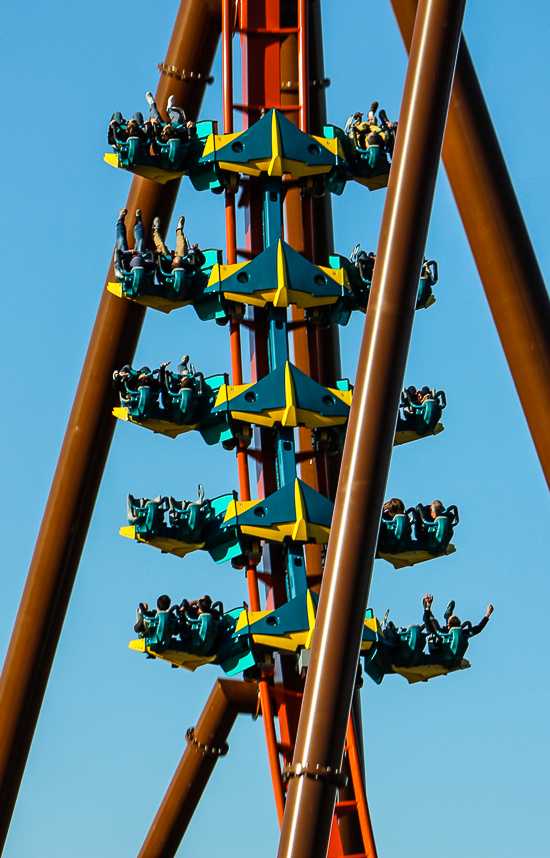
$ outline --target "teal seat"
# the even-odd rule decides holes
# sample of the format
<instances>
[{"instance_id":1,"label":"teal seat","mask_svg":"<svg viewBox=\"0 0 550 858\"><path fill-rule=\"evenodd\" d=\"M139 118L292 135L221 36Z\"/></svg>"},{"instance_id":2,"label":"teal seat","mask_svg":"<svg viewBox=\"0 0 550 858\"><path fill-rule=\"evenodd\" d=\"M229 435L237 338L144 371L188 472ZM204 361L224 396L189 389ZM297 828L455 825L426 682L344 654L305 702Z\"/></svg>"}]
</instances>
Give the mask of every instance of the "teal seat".
<instances>
[{"instance_id":1,"label":"teal seat","mask_svg":"<svg viewBox=\"0 0 550 858\"><path fill-rule=\"evenodd\" d=\"M413 625L404 630L396 631L397 646L393 655L392 662L398 666L403 667L411 667L419 664L424 648L426 641L426 636L421 630L421 626L417 625Z\"/></svg>"},{"instance_id":2,"label":"teal seat","mask_svg":"<svg viewBox=\"0 0 550 858\"><path fill-rule=\"evenodd\" d=\"M155 272L153 262L149 251L144 254L144 258L148 264L147 267L141 266L132 267L129 271L123 268L118 247L115 253L114 269L116 278L122 285L125 296L131 298L137 298L148 293L154 288L155 276Z\"/></svg>"},{"instance_id":3,"label":"teal seat","mask_svg":"<svg viewBox=\"0 0 550 858\"><path fill-rule=\"evenodd\" d=\"M147 646L153 647L158 651L165 650L170 644L172 640L178 633L178 622L174 614L167 611L159 611L156 616L148 620L149 625L145 634L145 641Z\"/></svg>"},{"instance_id":4,"label":"teal seat","mask_svg":"<svg viewBox=\"0 0 550 858\"><path fill-rule=\"evenodd\" d=\"M206 655L210 653L213 648L218 633L219 625L219 620L216 620L211 613L204 613L199 616L197 620L189 620L191 627L191 635L192 651L199 655Z\"/></svg>"},{"instance_id":5,"label":"teal seat","mask_svg":"<svg viewBox=\"0 0 550 858\"><path fill-rule=\"evenodd\" d=\"M453 535L453 528L448 517L444 515L436 518L434 522L427 525L427 538L428 552L436 554L440 554L446 549Z\"/></svg>"},{"instance_id":6,"label":"teal seat","mask_svg":"<svg viewBox=\"0 0 550 858\"><path fill-rule=\"evenodd\" d=\"M150 387L140 387L135 393L131 391L130 396L129 411L132 417L139 419L145 419L150 416L152 404L157 402L158 394L152 394Z\"/></svg>"},{"instance_id":7,"label":"teal seat","mask_svg":"<svg viewBox=\"0 0 550 858\"><path fill-rule=\"evenodd\" d=\"M438 660L446 669L453 670L460 666L462 660L469 646L469 637L460 626L452 629L447 633L441 633L441 656Z\"/></svg>"},{"instance_id":8,"label":"teal seat","mask_svg":"<svg viewBox=\"0 0 550 858\"><path fill-rule=\"evenodd\" d=\"M454 504L446 508L443 513L434 520L427 518L430 508L419 503L416 508L409 511L414 515L416 540L425 545L427 551L435 556L444 554L453 536L454 528L459 522L458 508Z\"/></svg>"},{"instance_id":9,"label":"teal seat","mask_svg":"<svg viewBox=\"0 0 550 858\"><path fill-rule=\"evenodd\" d=\"M382 519L380 526L380 532L378 550L383 553L390 553L394 551L405 551L410 543L412 532L411 523L407 514L398 514L391 520Z\"/></svg>"},{"instance_id":10,"label":"teal seat","mask_svg":"<svg viewBox=\"0 0 550 858\"><path fill-rule=\"evenodd\" d=\"M140 161L140 156L148 151L148 144L144 144L138 137L130 137L127 141L126 157L128 165L132 166L137 165Z\"/></svg>"},{"instance_id":11,"label":"teal seat","mask_svg":"<svg viewBox=\"0 0 550 858\"><path fill-rule=\"evenodd\" d=\"M152 539L159 535L164 523L164 515L168 508L167 504L168 498L159 496L154 499L145 499L147 498L136 499L128 493L127 502L128 523L135 526L136 533L147 539Z\"/></svg>"},{"instance_id":12,"label":"teal seat","mask_svg":"<svg viewBox=\"0 0 550 858\"><path fill-rule=\"evenodd\" d=\"M201 536L205 526L214 514L210 500L204 500L204 490L199 485L199 500L194 502L184 501L176 501L173 497L169 497L169 521L171 526L177 529L180 539L188 543L198 543L202 541Z\"/></svg>"}]
</instances>

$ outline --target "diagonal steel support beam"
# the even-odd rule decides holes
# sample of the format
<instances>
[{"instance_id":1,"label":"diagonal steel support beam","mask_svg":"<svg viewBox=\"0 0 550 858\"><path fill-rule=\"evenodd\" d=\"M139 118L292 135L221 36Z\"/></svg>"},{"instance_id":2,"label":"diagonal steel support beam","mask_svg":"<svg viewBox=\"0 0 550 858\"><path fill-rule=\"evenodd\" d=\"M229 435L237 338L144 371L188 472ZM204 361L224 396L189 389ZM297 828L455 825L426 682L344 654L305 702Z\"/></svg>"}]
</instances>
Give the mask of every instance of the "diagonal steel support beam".
<instances>
[{"instance_id":1,"label":"diagonal steel support beam","mask_svg":"<svg viewBox=\"0 0 550 858\"><path fill-rule=\"evenodd\" d=\"M309 667L307 676L279 848L278 858L322 858L326 856L360 648L361 638L377 543L380 519L391 457L393 436L412 329L417 284L426 242L465 4L464 0L420 0L416 21L393 162L387 195L348 431L346 440Z\"/></svg>"},{"instance_id":2,"label":"diagonal steel support beam","mask_svg":"<svg viewBox=\"0 0 550 858\"><path fill-rule=\"evenodd\" d=\"M222 679L216 682L199 720L141 849L137 858L174 858L219 757L226 750L224 746L238 714L257 714L259 707L257 683Z\"/></svg>"},{"instance_id":3,"label":"diagonal steel support beam","mask_svg":"<svg viewBox=\"0 0 550 858\"><path fill-rule=\"evenodd\" d=\"M129 301L119 299L104 290L27 579L0 680L0 853L4 846L43 700L116 424L111 412L115 401L111 383L113 371L133 359L144 317L144 308ZM165 65L200 73L202 82L209 75L220 35L220 13L201 0L182 0L166 57ZM166 229L171 217L180 183L178 179L163 186L137 176L133 181L126 206L131 214L140 207L147 235L154 217L159 215ZM162 75L155 97L162 109L171 93L193 119L197 117L206 84ZM114 280L112 264L106 280Z\"/></svg>"},{"instance_id":4,"label":"diagonal steel support beam","mask_svg":"<svg viewBox=\"0 0 550 858\"><path fill-rule=\"evenodd\" d=\"M550 487L550 300L543 278L466 42L463 35L460 47L442 154L444 164L501 342L547 482ZM410 49L417 4L416 0L390 0L406 47Z\"/></svg>"}]
</instances>

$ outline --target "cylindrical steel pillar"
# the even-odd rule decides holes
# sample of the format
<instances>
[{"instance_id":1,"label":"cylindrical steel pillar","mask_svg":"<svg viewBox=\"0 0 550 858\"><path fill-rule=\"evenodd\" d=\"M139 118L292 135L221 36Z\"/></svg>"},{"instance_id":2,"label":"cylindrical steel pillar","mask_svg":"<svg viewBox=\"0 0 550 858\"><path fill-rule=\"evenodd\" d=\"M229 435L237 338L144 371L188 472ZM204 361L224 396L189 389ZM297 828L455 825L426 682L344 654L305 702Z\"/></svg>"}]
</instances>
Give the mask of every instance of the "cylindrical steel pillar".
<instances>
[{"instance_id":1,"label":"cylindrical steel pillar","mask_svg":"<svg viewBox=\"0 0 550 858\"><path fill-rule=\"evenodd\" d=\"M0 681L0 851L3 849L64 620L116 423L111 413L116 398L111 386L112 371L132 361L144 317L144 309L138 305L118 298L104 290L45 512ZM164 65L195 72L193 80L161 75L156 97L162 110L169 95L174 93L177 104L183 106L193 119L197 116L216 50L220 29L219 14L211 13L202 0L182 0ZM147 235L154 216L160 216L165 230L171 217L180 180L162 185L137 177L132 184L127 204L130 231L135 210L140 207ZM111 264L107 280L114 280Z\"/></svg>"},{"instance_id":2,"label":"cylindrical steel pillar","mask_svg":"<svg viewBox=\"0 0 550 858\"><path fill-rule=\"evenodd\" d=\"M279 858L321 858L327 854L338 779L356 675L361 639L399 403L413 321L417 286L424 252L463 17L464 0L421 0L415 27L392 168L384 213L346 442L299 726L282 830Z\"/></svg>"},{"instance_id":3,"label":"cylindrical steel pillar","mask_svg":"<svg viewBox=\"0 0 550 858\"><path fill-rule=\"evenodd\" d=\"M550 300L514 189L464 37L460 47L442 154L444 164L501 342L547 482L550 486ZM410 45L416 10L416 0L391 0L407 50Z\"/></svg>"},{"instance_id":4,"label":"cylindrical steel pillar","mask_svg":"<svg viewBox=\"0 0 550 858\"><path fill-rule=\"evenodd\" d=\"M239 713L255 714L258 710L258 689L256 683L223 679L217 680L155 818L137 858L174 858L193 815L231 730Z\"/></svg>"}]
</instances>

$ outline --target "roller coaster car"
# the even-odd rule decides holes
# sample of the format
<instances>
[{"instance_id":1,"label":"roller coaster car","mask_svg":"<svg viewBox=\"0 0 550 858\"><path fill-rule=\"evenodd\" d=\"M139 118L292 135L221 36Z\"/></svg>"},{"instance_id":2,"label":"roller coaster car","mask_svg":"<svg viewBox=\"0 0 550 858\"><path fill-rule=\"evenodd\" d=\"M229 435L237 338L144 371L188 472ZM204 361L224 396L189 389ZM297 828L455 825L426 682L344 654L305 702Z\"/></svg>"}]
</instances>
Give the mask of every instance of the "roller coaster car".
<instances>
[{"instance_id":1,"label":"roller coaster car","mask_svg":"<svg viewBox=\"0 0 550 858\"><path fill-rule=\"evenodd\" d=\"M186 631L177 640L173 622L160 618L159 623L163 633L158 630L154 618L140 640L130 641L130 648L162 659L192 671L206 663L218 664L230 676L244 670L253 676L256 666L272 663L275 652L300 654L303 650L310 651L317 613L318 595L308 589L273 611L250 612L247 608L233 610L223 614L218 623L205 621L205 631L199 630L195 638ZM376 636L366 619L363 631L361 651L365 655L375 644ZM205 640L210 631L210 639Z\"/></svg>"},{"instance_id":2,"label":"roller coaster car","mask_svg":"<svg viewBox=\"0 0 550 858\"><path fill-rule=\"evenodd\" d=\"M288 361L254 384L232 386L226 374L206 379L192 368L188 376L188 388L181 389L181 376L167 371L158 403L158 396L129 391L126 397L121 395L121 407L113 409L113 414L120 419L136 423L154 431L174 438L185 432L197 429L209 445L221 442L226 449L233 449L239 443L246 448L252 440L252 425L271 427L278 423L285 427L329 428L337 426L337 438L341 436L348 418L353 391L348 380L339 380L335 389L324 388Z\"/></svg>"},{"instance_id":3,"label":"roller coaster car","mask_svg":"<svg viewBox=\"0 0 550 858\"><path fill-rule=\"evenodd\" d=\"M168 260L164 258L157 264L156 279L154 266L147 276L142 275L133 280L122 271L119 277L119 270L115 267L118 283L108 283L107 289L118 297L128 298L148 307L168 313L177 308L193 304L197 313L202 320L217 318L227 321L229 317L228 312L222 304L218 295L204 295L212 270L221 264L223 258L222 251L215 249L207 249L203 251L191 250L188 256L184 258L182 267L168 271Z\"/></svg>"},{"instance_id":4,"label":"roller coaster car","mask_svg":"<svg viewBox=\"0 0 550 858\"><path fill-rule=\"evenodd\" d=\"M196 550L207 550L216 563L231 559L240 568L248 562L257 563L261 557L260 543L257 539L241 534L235 514L236 492L205 500L203 488L199 486L199 501L178 501L171 497L161 497L151 500L144 498L138 500L128 495L128 526L120 528L120 535L150 545L164 552L183 557Z\"/></svg>"},{"instance_id":5,"label":"roller coaster car","mask_svg":"<svg viewBox=\"0 0 550 858\"><path fill-rule=\"evenodd\" d=\"M364 660L365 671L377 684L381 683L385 675L397 673L405 677L409 683L424 681L461 669L469 669L470 663L463 657L469 645L467 633L460 628L452 629L450 633L439 633L436 642L422 630L421 625L412 625L407 628L397 628L392 622L386 623L387 614L382 628L369 610L371 617L371 627L375 634L375 644L365 653ZM427 640L430 646L430 654L423 652Z\"/></svg>"},{"instance_id":6,"label":"roller coaster car","mask_svg":"<svg viewBox=\"0 0 550 858\"><path fill-rule=\"evenodd\" d=\"M155 380L156 389L145 387L140 388L136 391L127 388L126 393L121 395L121 408L113 408L113 414L118 418L138 423L151 429L175 436L178 432L171 428L174 423L182 431L187 431L197 424L190 425L191 419L196 411L205 386L204 376L191 366L191 370L187 373L183 387L181 375L167 371L164 375L164 385Z\"/></svg>"},{"instance_id":7,"label":"roller coaster car","mask_svg":"<svg viewBox=\"0 0 550 858\"><path fill-rule=\"evenodd\" d=\"M203 173L205 168L198 165L207 139L213 134L217 124L209 120L198 122L190 134L187 128L179 127L179 137L164 142L158 138L150 139L131 137L124 140L115 133L113 145L114 154L107 153L103 159L112 166L124 169L136 174L163 184L172 179L194 172ZM217 176L208 179L210 187L212 183L221 189L222 185Z\"/></svg>"},{"instance_id":8,"label":"roller coaster car","mask_svg":"<svg viewBox=\"0 0 550 858\"><path fill-rule=\"evenodd\" d=\"M201 486L198 502L176 501L172 498L138 499L128 496L128 527L120 528L121 535L154 546L162 551L182 557L191 552L200 549L208 551L216 563L230 559L236 568L241 568L248 563L258 563L261 557L261 541L280 543L294 542L324 544L328 542L333 509L333 503L297 478L294 484L290 483L263 500L239 502L235 492L210 500L204 500ZM168 524L164 518L168 511Z\"/></svg>"},{"instance_id":9,"label":"roller coaster car","mask_svg":"<svg viewBox=\"0 0 550 858\"><path fill-rule=\"evenodd\" d=\"M352 179L365 186L371 191L387 187L391 164L386 149L386 132L376 125L370 125L371 132L377 134L380 139L379 145L370 145L363 149L356 145L352 139L340 128L334 125L326 125L323 130L325 138L337 140L344 156L343 163L339 163L331 172L326 181L326 189L338 195L343 192L346 182Z\"/></svg>"},{"instance_id":10,"label":"roller coaster car","mask_svg":"<svg viewBox=\"0 0 550 858\"><path fill-rule=\"evenodd\" d=\"M328 174L336 165L343 161L343 151L339 139L312 136L302 131L274 107L247 130L232 134L218 135L213 133L206 142L199 166L217 166L219 170L232 174L239 173L255 177L266 174L270 177L280 177L289 173L294 179Z\"/></svg>"},{"instance_id":11,"label":"roller coaster car","mask_svg":"<svg viewBox=\"0 0 550 858\"><path fill-rule=\"evenodd\" d=\"M390 520L382 518L376 557L389 561L396 568L400 568L429 560L435 557L447 555L455 552L456 548L451 542L455 526L459 523L458 510L456 506L451 506L433 520L430 517L430 508L420 504L415 508L409 508L404 514L397 514Z\"/></svg>"},{"instance_id":12,"label":"roller coaster car","mask_svg":"<svg viewBox=\"0 0 550 858\"><path fill-rule=\"evenodd\" d=\"M205 546L206 531L218 523L225 513L232 494L222 496L213 500L204 499L204 489L199 485L199 497L197 501L177 501L173 498L159 496L152 500L147 498L135 499L132 495L128 495L127 508L129 527L121 530L123 535L151 544L163 550L169 550L171 543L176 543L176 553L184 554ZM168 512L168 524L164 519Z\"/></svg>"},{"instance_id":13,"label":"roller coaster car","mask_svg":"<svg viewBox=\"0 0 550 858\"><path fill-rule=\"evenodd\" d=\"M400 406L400 413L396 427L395 446L430 435L436 435L444 430L443 424L439 422L443 411L447 404L445 392L425 387L419 392L412 386L403 391Z\"/></svg>"},{"instance_id":14,"label":"roller coaster car","mask_svg":"<svg viewBox=\"0 0 550 858\"><path fill-rule=\"evenodd\" d=\"M145 408L137 394L130 390L126 396L121 394L121 407L114 407L112 414L119 419L137 424L154 432L173 438L193 430L198 430L208 445L220 443L227 449L234 449L238 442L245 447L249 446L253 435L249 424L233 418L224 394L219 391L232 390L227 373L206 378L192 366L187 376L188 386L181 388L181 375L167 371L165 375L165 383L160 392L160 403L158 394L142 394Z\"/></svg>"}]
</instances>

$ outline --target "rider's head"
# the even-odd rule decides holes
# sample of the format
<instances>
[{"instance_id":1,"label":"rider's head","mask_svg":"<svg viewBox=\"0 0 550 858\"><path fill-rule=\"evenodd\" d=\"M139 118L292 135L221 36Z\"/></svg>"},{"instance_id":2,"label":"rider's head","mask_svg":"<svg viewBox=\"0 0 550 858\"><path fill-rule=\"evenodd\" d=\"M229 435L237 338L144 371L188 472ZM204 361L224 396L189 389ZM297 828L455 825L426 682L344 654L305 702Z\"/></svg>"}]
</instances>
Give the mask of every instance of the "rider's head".
<instances>
[{"instance_id":1,"label":"rider's head","mask_svg":"<svg viewBox=\"0 0 550 858\"><path fill-rule=\"evenodd\" d=\"M434 500L430 506L430 511L433 519L435 520L436 517L441 516L444 512L444 507L443 503L439 500Z\"/></svg>"},{"instance_id":2,"label":"rider's head","mask_svg":"<svg viewBox=\"0 0 550 858\"><path fill-rule=\"evenodd\" d=\"M157 600L157 607L159 611L166 611L170 608L171 602L171 598L167 595L161 595Z\"/></svg>"},{"instance_id":3,"label":"rider's head","mask_svg":"<svg viewBox=\"0 0 550 858\"><path fill-rule=\"evenodd\" d=\"M200 613L207 613L211 611L212 605L212 600L209 595L205 595L198 600L199 609Z\"/></svg>"}]
</instances>

